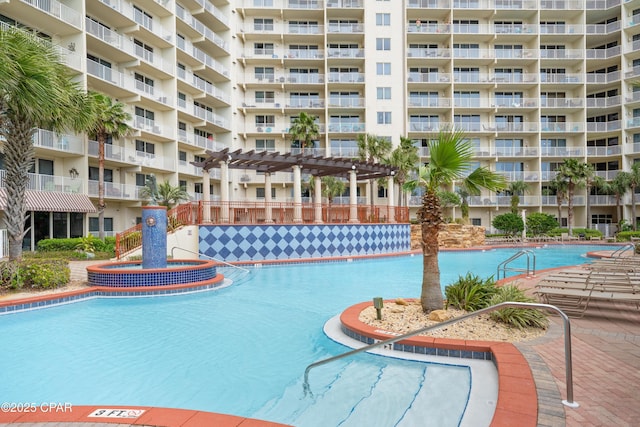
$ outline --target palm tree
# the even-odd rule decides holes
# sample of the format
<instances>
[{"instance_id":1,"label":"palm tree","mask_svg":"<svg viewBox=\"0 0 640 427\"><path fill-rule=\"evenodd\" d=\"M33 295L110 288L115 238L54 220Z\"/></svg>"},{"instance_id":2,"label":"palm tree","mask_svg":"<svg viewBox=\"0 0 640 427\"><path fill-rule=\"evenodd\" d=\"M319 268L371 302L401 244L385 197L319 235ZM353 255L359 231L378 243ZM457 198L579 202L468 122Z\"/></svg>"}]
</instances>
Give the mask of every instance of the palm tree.
<instances>
[{"instance_id":1,"label":"palm tree","mask_svg":"<svg viewBox=\"0 0 640 427\"><path fill-rule=\"evenodd\" d=\"M151 200L151 202L160 206L164 206L170 209L182 202L190 199L189 194L180 186L173 187L170 182L166 180L156 186L155 178L149 182L140 190L140 197Z\"/></svg>"},{"instance_id":2,"label":"palm tree","mask_svg":"<svg viewBox=\"0 0 640 427\"><path fill-rule=\"evenodd\" d=\"M438 243L439 229L443 221L442 209L438 193L443 187L451 185L455 181L464 181L464 186L472 192L476 192L483 188L493 191L503 189L506 184L503 176L485 168L477 168L470 173L474 149L473 143L464 137L463 131L444 129L439 132L436 139L429 141L430 163L426 166L420 167L417 180L408 182L404 185L409 189L422 186L425 190L422 200L422 205L418 211L418 218L421 224L421 243L423 251L423 273L421 299L422 308L426 312L442 308L443 298L440 282L440 272L438 262L439 247Z\"/></svg>"},{"instance_id":3,"label":"palm tree","mask_svg":"<svg viewBox=\"0 0 640 427\"><path fill-rule=\"evenodd\" d=\"M130 114L124 111L125 105L119 102L113 103L111 98L103 94L95 92L90 92L89 94L93 107L94 114L92 118L92 122L87 130L89 137L98 141L98 160L99 164L98 175L98 208L99 238L104 240L104 212L106 206L104 200L104 173L105 151L105 144L108 137L118 139L130 134L131 128L126 122L131 120Z\"/></svg>"},{"instance_id":4,"label":"palm tree","mask_svg":"<svg viewBox=\"0 0 640 427\"><path fill-rule=\"evenodd\" d=\"M327 216L327 220L330 221L331 215L331 207L334 197L343 194L345 190L346 186L345 181L339 178L332 176L325 176L321 178L321 191L323 196L327 198L328 202ZM309 188L312 193L314 189L314 180L312 176L309 182Z\"/></svg>"},{"instance_id":5,"label":"palm tree","mask_svg":"<svg viewBox=\"0 0 640 427\"><path fill-rule=\"evenodd\" d=\"M398 195L399 199L398 206L406 206L406 192L402 190L404 184L407 180L410 174L417 169L417 165L419 161L418 149L413 143L411 139L404 137L400 137L400 145L394 149L388 159L384 159L384 163L394 166L398 168L394 178L401 190Z\"/></svg>"},{"instance_id":6,"label":"palm tree","mask_svg":"<svg viewBox=\"0 0 640 427\"><path fill-rule=\"evenodd\" d=\"M631 190L631 196L632 218L632 227L635 232L637 229L636 203L635 198L636 190L640 185L640 162L632 163L631 171L629 173L629 187Z\"/></svg>"},{"instance_id":7,"label":"palm tree","mask_svg":"<svg viewBox=\"0 0 640 427\"><path fill-rule=\"evenodd\" d=\"M599 185L595 182L602 182L596 179L599 178L595 173L595 167L591 164L586 164L584 180L586 191L586 199L585 203L586 213L586 228L591 228L592 223L591 214L591 202L590 197L591 189Z\"/></svg>"},{"instance_id":8,"label":"palm tree","mask_svg":"<svg viewBox=\"0 0 640 427\"><path fill-rule=\"evenodd\" d=\"M563 201L566 197L567 191L567 182L562 178L556 175L555 179L548 184L550 188L555 191L557 207L558 214L557 219L559 225L561 224L562 206Z\"/></svg>"},{"instance_id":9,"label":"palm tree","mask_svg":"<svg viewBox=\"0 0 640 427\"><path fill-rule=\"evenodd\" d=\"M520 201L520 195L523 195L528 189L528 185L525 181L520 180L514 181L509 183L507 190L511 195L511 213L518 214L519 205Z\"/></svg>"},{"instance_id":10,"label":"palm tree","mask_svg":"<svg viewBox=\"0 0 640 427\"><path fill-rule=\"evenodd\" d=\"M31 34L15 28L0 29L0 50L2 58L0 69L0 136L4 137L5 170L5 190L10 201L3 218L9 235L9 259L13 261L22 258L22 246L25 230L26 211L25 198L27 187L29 183L29 170L33 166L35 153L33 137L39 127L57 132L73 130L79 132L85 129L92 113L86 93L81 90L80 86L72 81L67 69L53 46Z\"/></svg>"},{"instance_id":11,"label":"palm tree","mask_svg":"<svg viewBox=\"0 0 640 427\"><path fill-rule=\"evenodd\" d=\"M357 139L358 149L358 158L362 161L370 163L375 163L386 157L389 153L392 147L391 143L387 138L383 138L370 134L360 134ZM369 180L370 190L370 200L371 210L373 213L374 197L374 190L375 180L371 179Z\"/></svg>"},{"instance_id":12,"label":"palm tree","mask_svg":"<svg viewBox=\"0 0 640 427\"><path fill-rule=\"evenodd\" d=\"M621 201L625 194L630 188L631 174L628 172L623 171L618 173L613 180L608 183L607 188L611 193L615 195L616 201L616 210L618 222L618 230L620 230L620 224L623 219L622 205Z\"/></svg>"},{"instance_id":13,"label":"palm tree","mask_svg":"<svg viewBox=\"0 0 640 427\"><path fill-rule=\"evenodd\" d=\"M566 183L566 193L568 205L568 231L569 235L572 235L573 223L573 199L576 187L584 184L589 173L590 164L589 165L574 158L566 158L560 166L559 166L556 178L558 180L564 180Z\"/></svg>"},{"instance_id":14,"label":"palm tree","mask_svg":"<svg viewBox=\"0 0 640 427\"><path fill-rule=\"evenodd\" d=\"M293 120L291 127L290 126L289 132L294 140L299 142L301 149L310 148L314 147L313 141L319 137L319 127L316 121L317 117L303 112L302 111L297 118Z\"/></svg>"}]
</instances>

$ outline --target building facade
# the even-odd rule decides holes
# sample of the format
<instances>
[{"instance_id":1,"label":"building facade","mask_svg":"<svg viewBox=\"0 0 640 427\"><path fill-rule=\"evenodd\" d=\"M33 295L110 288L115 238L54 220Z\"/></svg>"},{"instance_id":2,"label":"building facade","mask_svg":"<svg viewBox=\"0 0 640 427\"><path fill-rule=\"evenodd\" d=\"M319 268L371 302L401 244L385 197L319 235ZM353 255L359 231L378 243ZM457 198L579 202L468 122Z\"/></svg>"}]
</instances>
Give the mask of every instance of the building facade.
<instances>
[{"instance_id":1,"label":"building facade","mask_svg":"<svg viewBox=\"0 0 640 427\"><path fill-rule=\"evenodd\" d=\"M462 128L475 146L476 163L504 174L508 180L528 183L520 205L528 212L544 212L557 216L557 201L550 183L563 159L571 157L593 164L598 175L609 181L640 157L640 1L558 0L178 0L6 0L0 3L1 21L34 30L57 46L72 73L88 89L102 92L127 105L134 134L109 144L106 151L106 228L111 234L133 226L140 216L140 190L149 174L183 187L198 201L203 193L202 172L190 163L204 160L206 150L235 149L348 157L357 155L357 136L366 133L389 138L396 146L403 135L415 141L424 164L428 162L427 140L444 127ZM97 143L82 135L56 135L42 128L35 139L37 160L32 177L34 191L52 191L39 183L54 180L56 191L82 193L97 201ZM580 189L574 198L575 226L605 226L618 221L615 196ZM509 211L510 195L487 193L469 198L471 222L489 227L494 216ZM264 200L264 178L255 173L232 171L228 190L231 201ZM321 133L313 148L299 148L288 133L292 122L302 111L316 116ZM293 173L285 170L271 176L273 201L293 201ZM37 236L62 236L61 212L40 212ZM372 194L364 181L357 188L359 203L387 204L384 187ZM97 233L97 213L80 213L83 233ZM74 232L67 224L66 235L78 234L78 214L71 205L66 213L68 224L74 216ZM214 170L209 191L213 200L222 192ZM625 218L630 219L631 192L622 199ZM421 202L418 194L408 202L415 207ZM560 222L567 222L565 201ZM587 219L587 196L592 214Z\"/></svg>"}]
</instances>

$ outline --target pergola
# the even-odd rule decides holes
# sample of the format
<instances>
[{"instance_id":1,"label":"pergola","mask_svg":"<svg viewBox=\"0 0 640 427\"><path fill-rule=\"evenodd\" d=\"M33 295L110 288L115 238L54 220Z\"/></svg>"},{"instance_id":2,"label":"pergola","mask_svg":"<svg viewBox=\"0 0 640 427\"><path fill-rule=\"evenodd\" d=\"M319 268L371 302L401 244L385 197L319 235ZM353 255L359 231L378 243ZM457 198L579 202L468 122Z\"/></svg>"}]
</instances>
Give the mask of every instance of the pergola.
<instances>
[{"instance_id":1,"label":"pergola","mask_svg":"<svg viewBox=\"0 0 640 427\"><path fill-rule=\"evenodd\" d=\"M191 163L203 169L203 202L210 202L210 179L209 170L213 168L220 168L221 202L222 207L229 204L229 169L253 170L264 173L265 185L265 206L269 206L271 199L271 174L289 169L293 170L294 180L294 222L302 222L301 173L308 173L314 177L314 192L315 222L322 223L321 214L321 177L326 176L334 176L348 178L350 187L350 222L357 222L357 179L369 179L388 178L388 207L393 208L393 178L398 168L377 163L362 162L355 159L326 157L303 154L299 154L272 152L258 152L252 151L244 152L240 149L232 152L226 148L220 151L206 151L207 157L204 161ZM268 208L266 222L272 222ZM222 218L224 218L226 213L222 212Z\"/></svg>"}]
</instances>

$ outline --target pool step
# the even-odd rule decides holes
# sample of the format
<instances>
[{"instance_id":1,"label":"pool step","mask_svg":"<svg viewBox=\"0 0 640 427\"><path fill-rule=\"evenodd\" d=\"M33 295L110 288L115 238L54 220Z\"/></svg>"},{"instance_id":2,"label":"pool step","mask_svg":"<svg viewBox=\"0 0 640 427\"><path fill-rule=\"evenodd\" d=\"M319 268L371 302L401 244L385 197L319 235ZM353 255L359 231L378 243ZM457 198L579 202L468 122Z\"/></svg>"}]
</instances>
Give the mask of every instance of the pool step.
<instances>
[{"instance_id":1,"label":"pool step","mask_svg":"<svg viewBox=\"0 0 640 427\"><path fill-rule=\"evenodd\" d=\"M443 369L437 365L416 363L395 363L388 365L373 363L352 362L342 366L338 372L313 373L311 380L312 397L303 398L301 380L290 386L277 401L270 402L251 417L286 423L297 427L358 426L408 426L425 425L425 419L430 418L437 408L445 407L451 410L447 415L464 413L468 389L458 397L441 391L449 389L451 378L447 379L442 375ZM458 425L457 417L453 423L449 420L437 420L437 426ZM468 371L461 370L460 374L462 380L468 381Z\"/></svg>"}]
</instances>

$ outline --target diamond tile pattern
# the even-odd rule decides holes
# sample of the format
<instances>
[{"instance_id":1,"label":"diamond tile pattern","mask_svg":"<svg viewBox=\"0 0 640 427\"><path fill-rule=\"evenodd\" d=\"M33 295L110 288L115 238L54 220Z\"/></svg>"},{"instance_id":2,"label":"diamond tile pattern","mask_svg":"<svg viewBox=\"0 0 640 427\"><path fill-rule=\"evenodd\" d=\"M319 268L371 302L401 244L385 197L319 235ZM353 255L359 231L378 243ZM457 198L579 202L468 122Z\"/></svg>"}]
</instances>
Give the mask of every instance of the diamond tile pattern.
<instances>
[{"instance_id":1,"label":"diamond tile pattern","mask_svg":"<svg viewBox=\"0 0 640 427\"><path fill-rule=\"evenodd\" d=\"M298 259L381 254L410 251L410 224L360 224L290 225L208 225L199 227L199 251L207 256L226 261L257 261L283 259Z\"/></svg>"}]
</instances>

